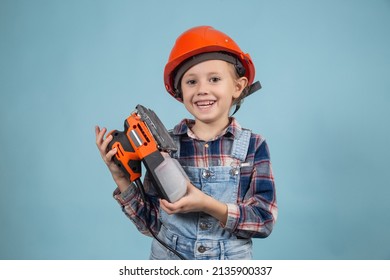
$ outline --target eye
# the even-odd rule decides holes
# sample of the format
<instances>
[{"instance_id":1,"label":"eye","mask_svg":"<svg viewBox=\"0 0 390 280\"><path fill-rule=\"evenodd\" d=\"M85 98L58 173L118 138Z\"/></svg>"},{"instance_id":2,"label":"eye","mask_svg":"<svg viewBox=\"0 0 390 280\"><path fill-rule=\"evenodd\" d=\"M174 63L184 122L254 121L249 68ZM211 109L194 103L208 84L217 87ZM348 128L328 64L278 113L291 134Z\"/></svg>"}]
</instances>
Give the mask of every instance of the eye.
<instances>
[{"instance_id":1,"label":"eye","mask_svg":"<svg viewBox=\"0 0 390 280\"><path fill-rule=\"evenodd\" d=\"M190 85L188 86L195 85L196 84L196 80L192 79L190 79L186 81L185 84Z\"/></svg>"},{"instance_id":2,"label":"eye","mask_svg":"<svg viewBox=\"0 0 390 280\"><path fill-rule=\"evenodd\" d=\"M211 77L209 81L212 83L216 83L221 80L221 78L216 76L215 77Z\"/></svg>"}]
</instances>

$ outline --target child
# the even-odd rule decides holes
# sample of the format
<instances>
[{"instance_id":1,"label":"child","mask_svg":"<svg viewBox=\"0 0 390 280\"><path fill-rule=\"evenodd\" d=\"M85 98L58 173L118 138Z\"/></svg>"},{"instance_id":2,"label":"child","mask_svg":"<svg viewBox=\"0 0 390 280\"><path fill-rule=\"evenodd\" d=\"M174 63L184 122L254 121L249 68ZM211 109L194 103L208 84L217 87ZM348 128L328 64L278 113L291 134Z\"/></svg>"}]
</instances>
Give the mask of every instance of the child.
<instances>
[{"instance_id":1,"label":"child","mask_svg":"<svg viewBox=\"0 0 390 280\"><path fill-rule=\"evenodd\" d=\"M255 74L255 69L249 54L244 54L232 39L225 34L208 26L199 26L188 30L178 37L172 50L164 72L164 80L167 91L185 106L195 120L184 119L170 132L178 147L178 151L170 155L179 161L189 178L186 195L174 203L157 198L147 173L144 180L148 200L144 202L140 193L112 161L117 149L107 151L107 145L112 140L111 136L103 139L107 129L96 127L96 142L102 157L107 165L118 187L114 193L114 197L121 205L125 214L129 217L143 234L150 235L149 228L163 241L187 259L252 259L252 238L265 238L270 234L277 217L277 210L274 181L268 147L263 137L241 127L235 118L229 115L231 108L235 106L237 111L243 99L254 91L259 84L252 85ZM150 259L178 259L175 255L154 239L152 245Z\"/></svg>"}]
</instances>

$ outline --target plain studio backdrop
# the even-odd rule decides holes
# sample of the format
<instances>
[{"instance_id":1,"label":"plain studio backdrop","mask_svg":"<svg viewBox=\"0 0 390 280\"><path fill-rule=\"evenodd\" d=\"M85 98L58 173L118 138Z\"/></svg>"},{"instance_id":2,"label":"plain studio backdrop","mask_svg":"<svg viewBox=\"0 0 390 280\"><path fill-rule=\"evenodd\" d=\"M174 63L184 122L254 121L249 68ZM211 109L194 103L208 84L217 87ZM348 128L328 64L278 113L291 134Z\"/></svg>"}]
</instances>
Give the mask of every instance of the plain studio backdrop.
<instances>
[{"instance_id":1,"label":"plain studio backdrop","mask_svg":"<svg viewBox=\"0 0 390 280\"><path fill-rule=\"evenodd\" d=\"M95 125L122 130L124 120L139 103L154 110L167 128L171 128L183 118L190 117L182 105L166 93L163 82L163 69L176 37L188 28L198 25L210 25L227 33L252 57L256 66L256 79L261 81L263 89L248 98L236 116L241 124L264 136L269 144L276 183L280 217L269 239L254 239L254 258L259 259L390 259L390 181L389 177L390 139L390 2L386 0L299 1L212 1L208 0L190 1L172 0L162 1L42 1L28 1L0 0L0 100L1 150L0 173L0 259L148 259L151 239L140 234L124 215L112 196L115 185L96 148L94 130Z\"/></svg>"}]
</instances>

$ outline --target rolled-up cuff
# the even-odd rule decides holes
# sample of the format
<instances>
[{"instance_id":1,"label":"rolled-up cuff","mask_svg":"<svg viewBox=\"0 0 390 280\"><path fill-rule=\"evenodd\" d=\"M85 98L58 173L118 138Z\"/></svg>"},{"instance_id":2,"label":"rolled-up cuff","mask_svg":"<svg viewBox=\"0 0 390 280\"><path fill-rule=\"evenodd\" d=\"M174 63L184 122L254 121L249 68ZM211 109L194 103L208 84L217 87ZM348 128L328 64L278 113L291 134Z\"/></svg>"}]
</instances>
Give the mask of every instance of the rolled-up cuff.
<instances>
[{"instance_id":1,"label":"rolled-up cuff","mask_svg":"<svg viewBox=\"0 0 390 280\"><path fill-rule=\"evenodd\" d=\"M240 214L240 210L237 204L229 204L229 203L225 205L227 205L228 213L227 219L226 223L225 228L230 230L233 231L236 229Z\"/></svg>"},{"instance_id":2,"label":"rolled-up cuff","mask_svg":"<svg viewBox=\"0 0 390 280\"><path fill-rule=\"evenodd\" d=\"M116 199L119 204L123 206L129 203L136 195L136 188L132 187L132 185L131 185L123 192L121 192L118 187L114 190L113 195L114 199Z\"/></svg>"}]
</instances>

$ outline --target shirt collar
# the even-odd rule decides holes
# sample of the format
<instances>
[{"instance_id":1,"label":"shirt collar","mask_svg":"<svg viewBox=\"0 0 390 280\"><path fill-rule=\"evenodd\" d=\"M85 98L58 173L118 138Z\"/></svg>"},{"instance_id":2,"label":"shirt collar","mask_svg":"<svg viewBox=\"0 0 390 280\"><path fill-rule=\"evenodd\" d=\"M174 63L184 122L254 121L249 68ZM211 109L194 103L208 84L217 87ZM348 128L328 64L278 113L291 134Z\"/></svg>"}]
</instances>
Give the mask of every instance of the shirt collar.
<instances>
[{"instance_id":1,"label":"shirt collar","mask_svg":"<svg viewBox=\"0 0 390 280\"><path fill-rule=\"evenodd\" d=\"M195 121L191 119L183 119L179 124L174 127L173 131L172 131L174 135L181 135L186 134L191 137L193 134L191 130L191 128L195 123ZM222 136L228 136L232 135L235 139L236 138L241 134L242 129L241 125L238 122L234 117L230 117L230 123L223 133L219 136L217 138L221 137Z\"/></svg>"}]
</instances>

